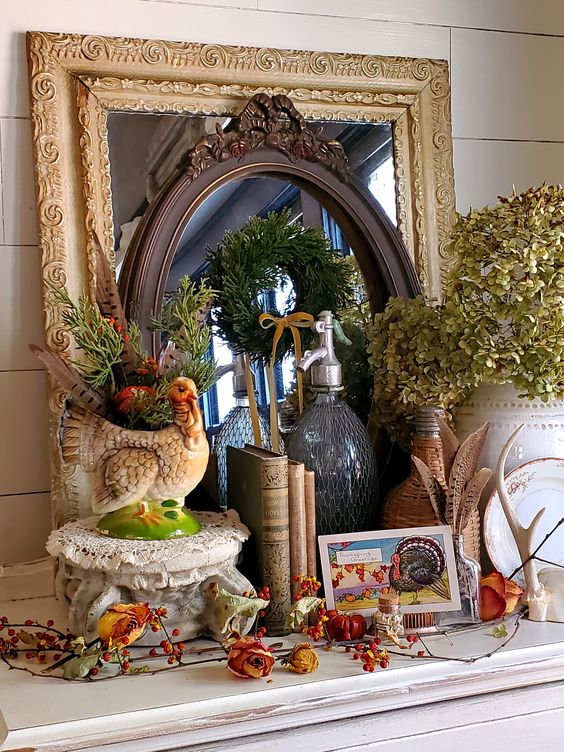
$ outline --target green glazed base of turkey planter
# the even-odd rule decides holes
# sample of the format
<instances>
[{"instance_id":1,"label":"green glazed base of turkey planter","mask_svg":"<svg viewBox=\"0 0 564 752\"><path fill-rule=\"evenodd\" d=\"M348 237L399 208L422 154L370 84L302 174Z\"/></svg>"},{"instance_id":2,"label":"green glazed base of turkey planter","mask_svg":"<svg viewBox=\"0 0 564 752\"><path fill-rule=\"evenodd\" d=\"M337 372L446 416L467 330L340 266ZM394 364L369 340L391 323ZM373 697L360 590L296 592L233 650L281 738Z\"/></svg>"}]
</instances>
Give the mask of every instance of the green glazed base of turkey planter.
<instances>
[{"instance_id":1,"label":"green glazed base of turkey planter","mask_svg":"<svg viewBox=\"0 0 564 752\"><path fill-rule=\"evenodd\" d=\"M97 529L101 534L114 538L136 540L163 540L194 535L201 529L200 523L184 505L178 500L170 499L162 501L152 501L142 500L105 515L97 522Z\"/></svg>"}]
</instances>

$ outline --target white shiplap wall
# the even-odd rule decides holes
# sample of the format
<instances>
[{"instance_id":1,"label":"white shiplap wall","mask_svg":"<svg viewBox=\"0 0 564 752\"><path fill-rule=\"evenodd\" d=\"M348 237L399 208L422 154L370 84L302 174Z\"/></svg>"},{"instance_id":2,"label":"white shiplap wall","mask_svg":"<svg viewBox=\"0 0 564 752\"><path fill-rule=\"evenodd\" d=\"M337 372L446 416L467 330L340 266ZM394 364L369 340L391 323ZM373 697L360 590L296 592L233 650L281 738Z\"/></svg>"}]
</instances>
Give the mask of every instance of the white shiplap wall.
<instances>
[{"instance_id":1,"label":"white shiplap wall","mask_svg":"<svg viewBox=\"0 0 564 752\"><path fill-rule=\"evenodd\" d=\"M45 378L26 345L41 340L40 266L37 248L24 32L30 29L74 32L366 53L446 58L451 66L455 176L458 208L462 211L494 201L496 195L544 181L564 182L564 0L346 0L105 0L3 0L0 35L0 407L2 443L0 453L0 565L41 557L50 522Z\"/></svg>"}]
</instances>

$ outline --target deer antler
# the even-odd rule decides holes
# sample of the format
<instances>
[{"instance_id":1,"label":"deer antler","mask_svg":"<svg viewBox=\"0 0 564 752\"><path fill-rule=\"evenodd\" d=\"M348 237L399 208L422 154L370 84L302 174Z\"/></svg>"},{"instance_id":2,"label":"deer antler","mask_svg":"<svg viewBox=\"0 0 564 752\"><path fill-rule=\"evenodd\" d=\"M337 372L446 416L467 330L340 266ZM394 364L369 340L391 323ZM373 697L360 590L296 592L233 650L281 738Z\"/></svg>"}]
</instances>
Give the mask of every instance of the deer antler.
<instances>
[{"instance_id":1,"label":"deer antler","mask_svg":"<svg viewBox=\"0 0 564 752\"><path fill-rule=\"evenodd\" d=\"M532 541L537 527L546 509L544 507L539 510L528 527L524 527L519 521L511 503L505 482L504 471L507 458L512 447L525 424L521 424L513 433L504 446L499 457L496 472L496 484L500 501L509 526L515 540L523 567L525 582L525 598L529 607L529 619L536 621L546 621L548 603L543 600L545 590L543 584L539 581L536 562L530 558L533 551Z\"/></svg>"}]
</instances>

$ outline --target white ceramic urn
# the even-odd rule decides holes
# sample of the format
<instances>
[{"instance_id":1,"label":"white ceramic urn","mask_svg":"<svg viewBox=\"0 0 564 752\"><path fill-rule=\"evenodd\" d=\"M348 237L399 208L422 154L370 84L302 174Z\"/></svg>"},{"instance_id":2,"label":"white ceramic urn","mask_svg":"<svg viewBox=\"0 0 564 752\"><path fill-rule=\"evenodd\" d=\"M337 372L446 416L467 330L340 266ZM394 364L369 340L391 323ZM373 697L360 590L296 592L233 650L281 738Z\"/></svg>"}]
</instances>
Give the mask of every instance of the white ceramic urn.
<instances>
[{"instance_id":1,"label":"white ceramic urn","mask_svg":"<svg viewBox=\"0 0 564 752\"><path fill-rule=\"evenodd\" d=\"M532 459L547 458L564 458L564 400L552 400L546 403L538 399L521 398L511 383L503 384L481 384L457 410L455 418L456 437L461 441L487 421L491 424L480 458L479 467L489 467L495 471L500 452L509 437L519 425L525 424L507 459L505 471L509 472L516 467Z\"/></svg>"}]
</instances>

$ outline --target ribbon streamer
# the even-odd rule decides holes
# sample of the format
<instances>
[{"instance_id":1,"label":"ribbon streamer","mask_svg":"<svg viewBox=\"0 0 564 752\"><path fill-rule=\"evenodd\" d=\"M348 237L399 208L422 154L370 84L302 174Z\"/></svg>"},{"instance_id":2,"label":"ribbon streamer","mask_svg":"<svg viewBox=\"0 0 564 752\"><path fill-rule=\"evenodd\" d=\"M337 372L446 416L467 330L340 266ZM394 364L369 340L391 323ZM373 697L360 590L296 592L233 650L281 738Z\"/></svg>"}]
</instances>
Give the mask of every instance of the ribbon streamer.
<instances>
[{"instance_id":1,"label":"ribbon streamer","mask_svg":"<svg viewBox=\"0 0 564 752\"><path fill-rule=\"evenodd\" d=\"M262 439L260 429L259 418L255 392L253 382L250 364L250 357L248 353L244 353L245 375L247 394L249 401L249 408L254 442L255 446L262 447Z\"/></svg>"},{"instance_id":2,"label":"ribbon streamer","mask_svg":"<svg viewBox=\"0 0 564 752\"><path fill-rule=\"evenodd\" d=\"M270 403L270 426L273 451L280 452L280 440L278 424L278 415L275 388L274 371L277 349L280 339L285 329L290 329L293 336L296 364L302 359L301 339L299 329L311 327L315 320L311 313L297 312L284 317L278 317L268 313L264 313L259 316L259 323L263 330L275 326L271 357L267 369ZM297 371L297 384L299 413L303 413L303 395L302 374Z\"/></svg>"}]
</instances>

